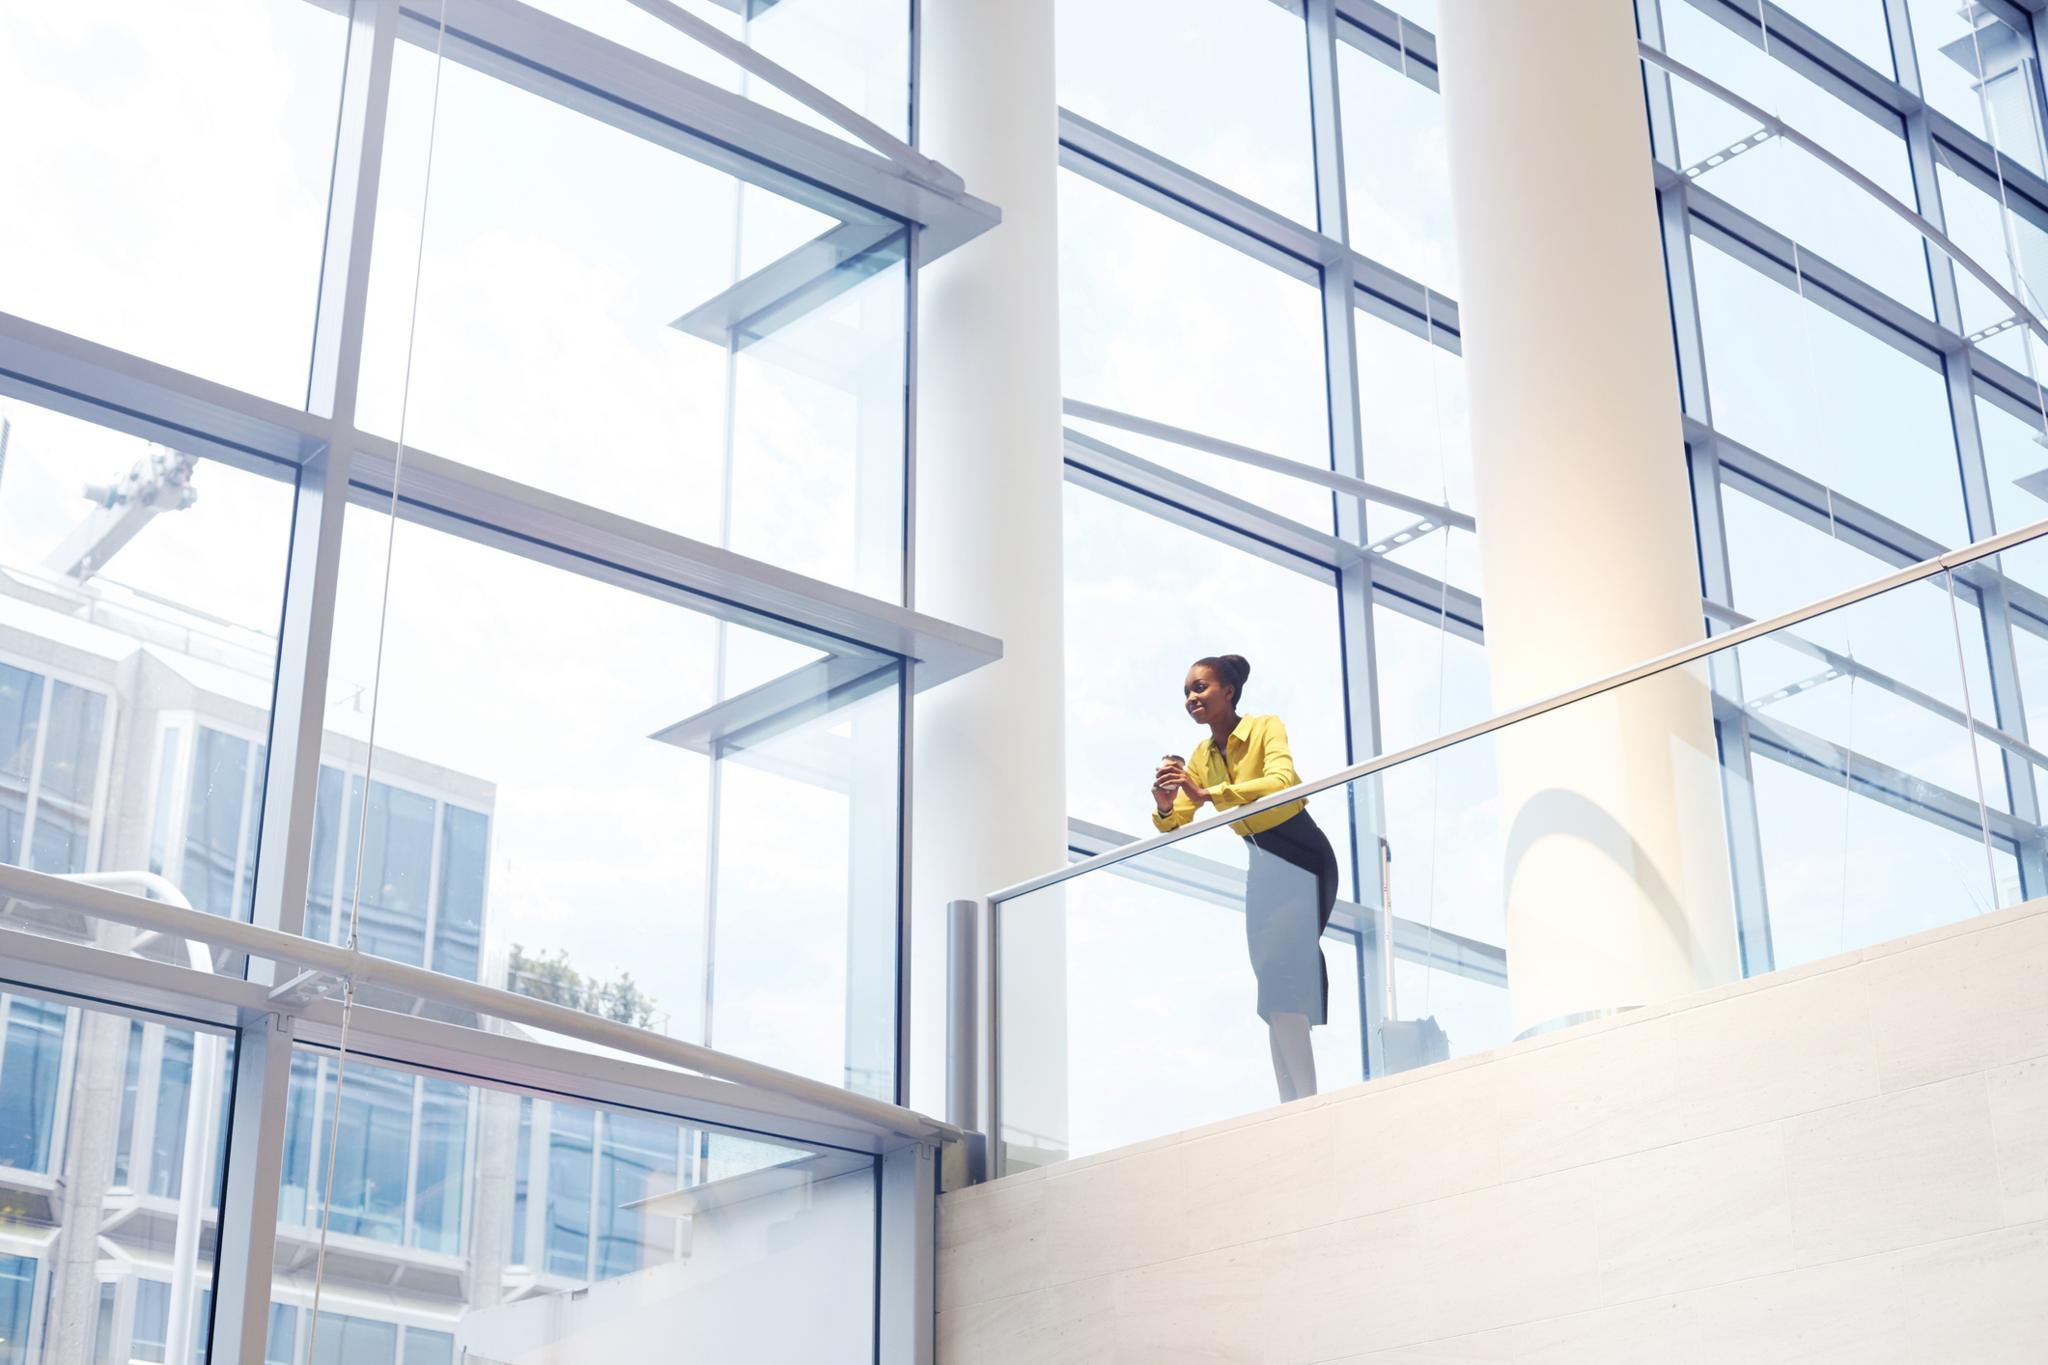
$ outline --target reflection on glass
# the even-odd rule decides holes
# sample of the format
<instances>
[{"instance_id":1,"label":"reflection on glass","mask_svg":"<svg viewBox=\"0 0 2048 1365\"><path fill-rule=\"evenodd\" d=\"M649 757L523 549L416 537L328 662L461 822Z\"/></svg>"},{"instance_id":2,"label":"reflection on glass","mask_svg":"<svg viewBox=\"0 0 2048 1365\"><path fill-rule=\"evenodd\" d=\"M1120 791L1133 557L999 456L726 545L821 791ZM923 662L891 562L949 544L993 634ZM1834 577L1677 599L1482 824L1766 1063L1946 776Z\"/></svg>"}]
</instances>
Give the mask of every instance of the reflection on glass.
<instances>
[{"instance_id":1,"label":"reflection on glass","mask_svg":"<svg viewBox=\"0 0 2048 1365\"><path fill-rule=\"evenodd\" d=\"M16 992L0 992L0 1277L0 1362L11 1365L46 1362L206 1360L214 1244L226 1143L225 1109L234 1042L228 1037ZM191 1236L192 1252L180 1247L180 1228ZM173 1343L180 1316L189 1335Z\"/></svg>"},{"instance_id":2,"label":"reflection on glass","mask_svg":"<svg viewBox=\"0 0 2048 1365\"><path fill-rule=\"evenodd\" d=\"M347 35L346 9L294 0L195 0L169 7L146 0L81 0L73 4L9 6L0 15L0 126L14 131L0 146L0 181L17 210L0 216L0 308L295 407L305 400Z\"/></svg>"},{"instance_id":3,"label":"reflection on glass","mask_svg":"<svg viewBox=\"0 0 2048 1365\"><path fill-rule=\"evenodd\" d=\"M286 469L249 470L198 458L23 402L0 398L5 481L0 483L0 861L54 873L155 873L169 879L197 909L246 919L253 904L256 814L262 779L293 491Z\"/></svg>"},{"instance_id":4,"label":"reflection on glass","mask_svg":"<svg viewBox=\"0 0 2048 1365\"><path fill-rule=\"evenodd\" d=\"M786 178L775 193L665 145L671 128L607 104L607 122L562 102L591 98L522 70L540 88L525 89L450 56L437 70L431 49L401 43L394 78L366 332L361 421L366 428L567 498L900 601L906 283L903 227ZM761 168L728 159L734 170L761 177Z\"/></svg>"},{"instance_id":5,"label":"reflection on glass","mask_svg":"<svg viewBox=\"0 0 2048 1365\"><path fill-rule=\"evenodd\" d=\"M574 1359L844 1359L850 1343L872 1340L875 1183L871 1157L793 1148L700 1128L670 1117L441 1080L351 1056L339 1094L340 1125L334 1200L317 1329L312 1318L325 1154L337 1103L334 1056L302 1049L293 1059L290 1107L311 1116L310 1166L293 1166L298 1147L287 1147L287 1198L281 1211L266 1365L450 1365L457 1360L517 1360L541 1350ZM805 1312L776 1311L793 1283L805 1287Z\"/></svg>"},{"instance_id":6,"label":"reflection on glass","mask_svg":"<svg viewBox=\"0 0 2048 1365\"><path fill-rule=\"evenodd\" d=\"M1316 222L1305 36L1301 16L1274 5L1233 0L1130 0L1110 5L1087 0L1058 0L1056 22L1059 103L1072 111L1237 192L1308 225Z\"/></svg>"},{"instance_id":7,"label":"reflection on glass","mask_svg":"<svg viewBox=\"0 0 2048 1365\"><path fill-rule=\"evenodd\" d=\"M1921 89L1929 104L2038 175L2045 171L2040 130L2035 113L2035 59L2032 33L2016 29L1982 4L1952 5L1940 0L1906 0Z\"/></svg>"},{"instance_id":8,"label":"reflection on glass","mask_svg":"<svg viewBox=\"0 0 2048 1365\"><path fill-rule=\"evenodd\" d=\"M348 513L330 690L328 754L318 795L308 932L343 943L355 919L364 950L686 1038L710 1032L718 1047L829 1080L893 1091L893 1022L885 1044L856 1043L859 1030L894 993L899 746L895 662L849 652L833 654L691 610L675 594L647 595L409 521L398 526L388 605L382 589L390 519L360 506ZM366 755L367 719L356 707L377 711L377 753ZM734 662L721 684L720 653Z\"/></svg>"}]
</instances>

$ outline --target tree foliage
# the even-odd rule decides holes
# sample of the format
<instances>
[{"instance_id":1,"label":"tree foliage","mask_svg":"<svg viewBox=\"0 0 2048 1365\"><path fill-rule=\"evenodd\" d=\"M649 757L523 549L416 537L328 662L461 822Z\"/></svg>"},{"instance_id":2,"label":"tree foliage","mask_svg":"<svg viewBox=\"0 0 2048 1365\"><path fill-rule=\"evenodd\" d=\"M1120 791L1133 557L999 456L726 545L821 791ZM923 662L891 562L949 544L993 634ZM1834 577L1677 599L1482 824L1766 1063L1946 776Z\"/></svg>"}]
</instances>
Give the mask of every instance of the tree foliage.
<instances>
[{"instance_id":1,"label":"tree foliage","mask_svg":"<svg viewBox=\"0 0 2048 1365\"><path fill-rule=\"evenodd\" d=\"M651 1028L657 1015L656 1000L640 989L628 971L610 980L585 975L570 963L566 950L558 948L549 953L529 955L520 943L513 943L508 974L508 988L524 995L640 1028Z\"/></svg>"}]
</instances>

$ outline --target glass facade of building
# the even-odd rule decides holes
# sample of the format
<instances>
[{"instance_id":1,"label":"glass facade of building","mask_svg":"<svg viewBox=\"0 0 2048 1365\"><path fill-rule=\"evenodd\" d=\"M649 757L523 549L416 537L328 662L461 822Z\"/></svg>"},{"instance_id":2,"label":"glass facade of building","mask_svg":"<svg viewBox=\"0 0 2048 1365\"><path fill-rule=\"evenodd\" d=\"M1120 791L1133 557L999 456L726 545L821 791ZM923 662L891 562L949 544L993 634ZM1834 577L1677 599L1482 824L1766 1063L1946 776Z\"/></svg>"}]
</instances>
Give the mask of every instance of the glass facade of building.
<instances>
[{"instance_id":1,"label":"glass facade of building","mask_svg":"<svg viewBox=\"0 0 2048 1365\"><path fill-rule=\"evenodd\" d=\"M912 660L940 681L993 656L907 608L913 264L985 231L996 215L913 151L910 0L677 5L673 18L585 0L208 0L188 7L96 0L0 16L0 185L19 211L0 221L0 881L0 926L39 936L0 996L0 1363L219 1359L225 1334L265 1338L268 1365L416 1365L511 1356L558 1332L632 1359L657 1335L633 1304L693 1323L664 1348L730 1356L735 1319L785 1280L838 1267L814 1314L785 1326L789 1358L869 1359L879 1328L878 1150L748 1124L716 1083L645 1079L646 1067L490 1014L487 987L890 1101L900 1098L904 782ZM151 899L440 974L446 992L332 978L94 916L63 888ZM302 989L284 1015L345 994L356 1033L264 1027L233 992ZM266 1274L235 1199L276 1211ZM252 1193L235 1162L267 1162L275 1187Z\"/></svg>"}]
</instances>

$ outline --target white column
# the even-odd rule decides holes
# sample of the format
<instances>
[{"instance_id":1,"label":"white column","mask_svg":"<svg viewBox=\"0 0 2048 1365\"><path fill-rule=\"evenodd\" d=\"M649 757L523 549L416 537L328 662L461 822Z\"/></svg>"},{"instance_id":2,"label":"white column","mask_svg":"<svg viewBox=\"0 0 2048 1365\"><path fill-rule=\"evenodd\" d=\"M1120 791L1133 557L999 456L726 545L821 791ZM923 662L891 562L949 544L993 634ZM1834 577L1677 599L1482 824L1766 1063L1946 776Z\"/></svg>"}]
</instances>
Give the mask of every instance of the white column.
<instances>
[{"instance_id":1,"label":"white column","mask_svg":"<svg viewBox=\"0 0 2048 1365\"><path fill-rule=\"evenodd\" d=\"M1698 639L1704 630L1666 286L1657 227L1643 89L1630 0L1574 0L1567 5L1440 0L1440 56L1463 297L1460 301L1480 520L1487 651L1496 706L1507 708L1553 694ZM1658 1000L1733 978L1737 960L1707 682L1701 665L1503 733L1498 744L1511 1001L1518 1030Z\"/></svg>"},{"instance_id":2,"label":"white column","mask_svg":"<svg viewBox=\"0 0 2048 1365\"><path fill-rule=\"evenodd\" d=\"M920 144L1004 214L1001 225L926 269L921 277L916 488L916 607L997 636L1005 646L1002 660L918 698L915 737L912 912L917 922L912 1099L929 1112L943 1112L944 927L948 900L975 896L1060 866L1065 860L1062 478L1058 318L1057 139L1052 0L927 0L922 9ZM1064 1137L1066 1052L1063 917L1040 896L1004 921L1004 1013L1031 1024L1007 1033L1005 1111L1019 1126Z\"/></svg>"}]
</instances>

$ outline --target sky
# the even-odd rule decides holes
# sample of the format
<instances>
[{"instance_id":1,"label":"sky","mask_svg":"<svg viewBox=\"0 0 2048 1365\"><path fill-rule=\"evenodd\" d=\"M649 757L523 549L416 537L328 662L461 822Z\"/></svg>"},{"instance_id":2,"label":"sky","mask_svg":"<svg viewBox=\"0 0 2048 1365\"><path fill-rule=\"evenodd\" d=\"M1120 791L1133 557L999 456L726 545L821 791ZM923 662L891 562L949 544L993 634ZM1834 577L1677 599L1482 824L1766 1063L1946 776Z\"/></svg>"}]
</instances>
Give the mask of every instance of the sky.
<instances>
[{"instance_id":1,"label":"sky","mask_svg":"<svg viewBox=\"0 0 2048 1365\"><path fill-rule=\"evenodd\" d=\"M903 269L888 269L738 361L667 324L834 219L468 71L401 44L392 93L359 418L367 431L885 598L896 593L896 525L867 511L900 496ZM866 770L853 796L758 765L727 764L716 852L723 899L712 931L710 764L647 737L719 697L753 684L811 657L801 646L411 524L350 510L330 695L376 711L381 744L495 785L487 956L560 946L593 975L631 970L684 1036L700 1036L708 951L719 965L718 1045L834 1080L843 1064L850 898L886 895L888 865L854 835L854 807L893 800L893 777ZM303 403L342 53L341 19L301 0L110 4L18 7L0 18L0 124L44 130L0 144L0 307L284 403ZM1235 552L1089 491L1066 490L1070 814L1141 835L1152 763L1191 744L1177 690L1191 658L1228 650L1254 662L1247 706L1286 718L1304 777L1346 763L1335 592L1319 577ZM1065 171L1061 174L1062 366L1066 394L1325 467L1329 461L1318 290ZM1940 377L1703 244L1695 244L1715 420L1723 431L1946 543L1967 540ZM1068 902L1074 1145L1109 1145L1159 1118L1262 1104L1270 1081L1234 910L1178 904L1127 879L1097 878ZM1300 22L1264 0L1064 0L1058 11L1061 103L1299 221L1314 221ZM1803 956L1887 935L1954 894L1990 898L1980 848L1785 771L1759 778L1774 907ZM1340 48L1352 239L1361 250L1455 298L1458 285L1438 97L1374 59ZM207 463L194 509L157 519L109 574L260 632L275 628L288 543L289 485ZM1490 753L1478 744L1384 778L1399 913L1497 943L1503 936ZM1358 324L1367 477L1415 496L1475 506L1461 369L1454 355L1363 312ZM1707 172L1702 184L1921 310L1932 308L1914 235L1777 142ZM0 500L0 562L35 564L85 508L76 488L126 470L139 443L8 400L16 435ZM784 0L756 42L893 132L904 130L900 0ZM1813 133L1895 193L1912 194L1901 143L1680 2L1665 5L1671 50ZM1384 745L1391 748L1472 722L1492 710L1481 650L1384 608L1376 613ZM1882 566L1731 492L1727 498L1738 608L1761 616L1878 575ZM1982 765L1953 732L1880 690L1839 680L1778 705L1786 717L1962 792ZM1926 589L1816 628L1816 635L1956 705L1987 690L1982 651L1933 665L1948 607ZM1104 439L1321 526L1329 498L1284 477L1099 428ZM732 89L743 77L622 0L550 0L542 5ZM1442 1016L1459 1051L1504 1040L1501 993L1404 964L1401 1006ZM2000 518L2048 511L2013 483L2044 463L2029 431L1983 407ZM1936 106L1979 128L1983 112L1934 48L1963 32L1941 6L1911 0ZM1475 538L1437 532L1401 549L1398 562L1481 592ZM1678 100L1683 153L1703 156L1750 131L1732 111L1689 91ZM816 727L841 748L894 749L886 697ZM1955 199L1951 226L1970 249L2003 260L2004 222L1982 195ZM1869 8L1807 1L1790 8L1862 52ZM1317 1036L1327 1078L1356 1074L1357 1033L1334 1026ZM1806 657L1755 648L1753 700ZM934 1033L919 1034L916 1102L936 1109ZM2026 676L2048 673L2048 648L2020 643ZM1341 800L1322 798L1314 813L1341 837ZM1242 851L1213 834L1209 856L1227 864ZM1406 523L1376 506L1376 535Z\"/></svg>"}]
</instances>

